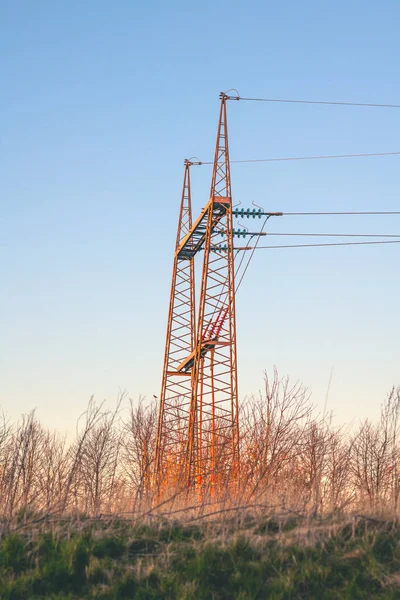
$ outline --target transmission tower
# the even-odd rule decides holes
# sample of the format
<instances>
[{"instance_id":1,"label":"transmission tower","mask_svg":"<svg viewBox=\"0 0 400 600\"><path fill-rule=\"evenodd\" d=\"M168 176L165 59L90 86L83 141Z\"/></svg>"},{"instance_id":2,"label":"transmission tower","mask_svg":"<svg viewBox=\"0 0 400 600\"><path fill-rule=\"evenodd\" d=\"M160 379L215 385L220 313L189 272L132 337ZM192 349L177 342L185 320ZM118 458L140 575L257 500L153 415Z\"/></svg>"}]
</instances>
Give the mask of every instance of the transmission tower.
<instances>
[{"instance_id":1,"label":"transmission tower","mask_svg":"<svg viewBox=\"0 0 400 600\"><path fill-rule=\"evenodd\" d=\"M239 450L237 370L234 261L231 188L227 120L227 97L222 93L209 203L204 208L204 218L206 225L204 244L204 253L199 310L196 333L196 346L193 357L192 374L193 378L191 410L188 437L189 480L193 481L196 476L198 484L213 494L217 486L236 474L238 466Z\"/></svg>"},{"instance_id":2,"label":"transmission tower","mask_svg":"<svg viewBox=\"0 0 400 600\"><path fill-rule=\"evenodd\" d=\"M156 469L159 483L164 477L171 481L170 470L191 488L195 486L213 495L231 480L235 480L238 472L239 454L237 367L235 301L235 279L231 190L226 103L229 96L220 94L221 99L210 195L209 200L194 223L187 221L184 235L182 221L183 206L187 206L190 214L189 164L185 168L185 180L174 265L159 415L156 454ZM199 305L196 325L194 319L194 256L203 251L203 261ZM177 287L178 278L184 291Z\"/></svg>"},{"instance_id":3,"label":"transmission tower","mask_svg":"<svg viewBox=\"0 0 400 600\"><path fill-rule=\"evenodd\" d=\"M178 250L184 240L192 229L192 218L190 176L191 161L185 160L184 169L184 176L173 265L172 279L167 328L161 391L159 403L159 414L156 444L155 469L156 481L159 487L176 484L185 468L188 424L192 392L192 381L191 372L180 371L179 366L186 357L193 352L195 345L195 294L194 261L185 257Z\"/></svg>"}]
</instances>

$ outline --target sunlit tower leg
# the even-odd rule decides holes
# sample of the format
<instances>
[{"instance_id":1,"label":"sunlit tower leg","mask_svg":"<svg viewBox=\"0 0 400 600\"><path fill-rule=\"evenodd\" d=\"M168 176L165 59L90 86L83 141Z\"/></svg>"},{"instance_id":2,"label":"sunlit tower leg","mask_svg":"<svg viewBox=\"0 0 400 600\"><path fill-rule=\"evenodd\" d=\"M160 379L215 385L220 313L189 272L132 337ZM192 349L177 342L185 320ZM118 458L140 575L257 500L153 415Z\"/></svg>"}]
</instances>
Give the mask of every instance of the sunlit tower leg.
<instances>
[{"instance_id":1,"label":"sunlit tower leg","mask_svg":"<svg viewBox=\"0 0 400 600\"><path fill-rule=\"evenodd\" d=\"M193 256L188 257L178 253L177 249L192 227L192 218L190 176L191 162L186 160L184 167L184 177L174 259L165 348L161 390L159 402L159 410L155 458L155 482L159 494L168 486L172 487L178 483L187 466L187 436L192 389L192 372L178 372L178 367L184 358L194 351L195 329L195 285Z\"/></svg>"}]
</instances>

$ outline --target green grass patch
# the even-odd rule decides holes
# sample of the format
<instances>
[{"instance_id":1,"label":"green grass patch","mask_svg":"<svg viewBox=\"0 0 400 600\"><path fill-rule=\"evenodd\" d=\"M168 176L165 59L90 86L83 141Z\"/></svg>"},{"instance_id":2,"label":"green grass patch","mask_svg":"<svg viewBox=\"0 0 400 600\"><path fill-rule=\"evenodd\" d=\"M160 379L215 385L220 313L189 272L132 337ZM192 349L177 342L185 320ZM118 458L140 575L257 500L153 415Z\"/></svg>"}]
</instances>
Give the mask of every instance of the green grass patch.
<instances>
[{"instance_id":1,"label":"green grass patch","mask_svg":"<svg viewBox=\"0 0 400 600\"><path fill-rule=\"evenodd\" d=\"M236 527L219 523L197 526L176 522L164 522L158 526L142 525L134 527L127 524L105 526L103 522L67 523L56 531L39 531L23 529L23 533L9 533L0 540L0 600L37 600L44 598L59 600L95 599L100 600L137 599L228 600L235 598L242 600L301 600L400 599L400 529L396 524L363 521L337 526L315 522L307 525L298 518L282 522L272 519L253 518L245 519Z\"/></svg>"}]
</instances>

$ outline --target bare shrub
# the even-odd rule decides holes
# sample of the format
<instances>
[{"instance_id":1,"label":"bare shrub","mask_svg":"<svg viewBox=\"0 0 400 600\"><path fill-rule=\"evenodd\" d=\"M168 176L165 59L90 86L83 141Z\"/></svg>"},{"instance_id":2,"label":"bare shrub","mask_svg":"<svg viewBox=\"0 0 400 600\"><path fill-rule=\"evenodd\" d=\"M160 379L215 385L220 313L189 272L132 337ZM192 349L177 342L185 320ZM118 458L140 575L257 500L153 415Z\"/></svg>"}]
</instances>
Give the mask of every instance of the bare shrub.
<instances>
[{"instance_id":1,"label":"bare shrub","mask_svg":"<svg viewBox=\"0 0 400 600\"><path fill-rule=\"evenodd\" d=\"M146 406L143 399L141 397L136 407L130 399L129 414L123 426L123 443L121 455L123 468L130 499L130 509L134 510L140 506L144 499L146 490L149 489L154 461L156 438L157 414L157 407L154 401Z\"/></svg>"},{"instance_id":2,"label":"bare shrub","mask_svg":"<svg viewBox=\"0 0 400 600\"><path fill-rule=\"evenodd\" d=\"M263 509L312 515L342 511L398 514L400 493L400 388L393 388L383 404L379 421L375 423L365 420L352 435L317 415L307 390L300 382L292 383L288 377L280 378L275 369L271 380L265 375L265 390L241 405L239 417L241 443L239 465L229 465L226 456L230 455L231 434L218 427L217 451L211 456L211 431L207 425L202 431L204 446L203 466L215 474L216 493L201 486L199 477L195 487L182 489L180 476L186 459L185 416L177 402L169 437L163 440L164 457L168 459L156 490L154 486L154 462L158 411L157 402L129 402L127 414L122 411L125 395L121 393L113 410L91 399L85 412L78 420L75 439L68 443L66 438L45 429L32 411L13 426L4 416L0 419L0 515L1 519L21 521L81 513L95 517L129 512L135 519L139 515L190 515L194 518L249 508L254 510Z\"/></svg>"},{"instance_id":3,"label":"bare shrub","mask_svg":"<svg viewBox=\"0 0 400 600\"><path fill-rule=\"evenodd\" d=\"M278 492L283 500L288 491L282 481L287 470L291 468L301 450L304 440L304 433L311 419L313 410L308 391L298 382L292 383L288 377L280 378L275 368L272 383L265 374L265 392L257 398L253 398L241 409L241 431L242 435L241 462L242 477L245 486L248 491L247 500L251 501L260 495L276 496Z\"/></svg>"},{"instance_id":4,"label":"bare shrub","mask_svg":"<svg viewBox=\"0 0 400 600\"><path fill-rule=\"evenodd\" d=\"M376 425L367 420L362 423L352 440L352 467L354 488L358 494L360 503L371 511L391 510L397 514L398 509L400 486L399 456L400 396L400 389L392 389L382 407L380 420Z\"/></svg>"}]
</instances>

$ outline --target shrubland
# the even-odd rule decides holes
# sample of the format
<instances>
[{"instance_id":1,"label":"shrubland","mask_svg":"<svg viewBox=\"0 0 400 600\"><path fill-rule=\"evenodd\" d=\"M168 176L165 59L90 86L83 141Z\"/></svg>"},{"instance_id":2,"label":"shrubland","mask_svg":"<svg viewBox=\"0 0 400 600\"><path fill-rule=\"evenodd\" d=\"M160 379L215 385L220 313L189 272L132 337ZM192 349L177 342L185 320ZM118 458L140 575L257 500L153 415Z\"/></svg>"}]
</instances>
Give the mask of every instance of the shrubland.
<instances>
[{"instance_id":1,"label":"shrubland","mask_svg":"<svg viewBox=\"0 0 400 600\"><path fill-rule=\"evenodd\" d=\"M379 422L363 421L355 428L333 426L330 416L318 414L305 387L275 373L265 380L265 389L240 406L240 479L221 481L218 494L189 494L186 486L170 485L160 491L151 486L157 430L157 404L143 401L133 403L123 393L112 410L91 399L72 440L43 427L35 413L27 414L17 423L11 423L4 415L0 423L0 599L51 598L279 598L400 598L398 521L400 484L400 387L392 389L382 403ZM184 418L177 403L177 423ZM223 462L223 443L218 461Z\"/></svg>"}]
</instances>

